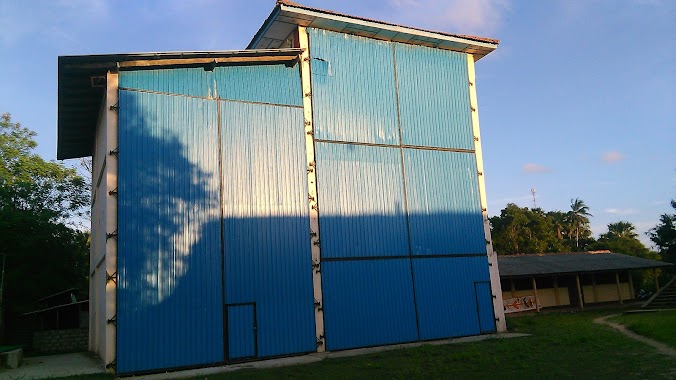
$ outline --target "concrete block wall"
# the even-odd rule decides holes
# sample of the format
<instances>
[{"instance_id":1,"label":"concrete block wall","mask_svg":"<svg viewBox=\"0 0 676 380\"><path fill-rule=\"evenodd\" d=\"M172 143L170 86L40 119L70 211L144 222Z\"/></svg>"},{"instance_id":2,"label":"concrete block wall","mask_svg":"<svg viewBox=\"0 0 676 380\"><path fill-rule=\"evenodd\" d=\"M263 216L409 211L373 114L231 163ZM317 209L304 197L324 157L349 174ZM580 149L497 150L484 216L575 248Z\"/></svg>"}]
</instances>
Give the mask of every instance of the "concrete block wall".
<instances>
[{"instance_id":1,"label":"concrete block wall","mask_svg":"<svg viewBox=\"0 0 676 380\"><path fill-rule=\"evenodd\" d=\"M54 330L38 331L33 333L33 350L40 352L63 352L84 351L88 351L88 329L72 329Z\"/></svg>"}]
</instances>

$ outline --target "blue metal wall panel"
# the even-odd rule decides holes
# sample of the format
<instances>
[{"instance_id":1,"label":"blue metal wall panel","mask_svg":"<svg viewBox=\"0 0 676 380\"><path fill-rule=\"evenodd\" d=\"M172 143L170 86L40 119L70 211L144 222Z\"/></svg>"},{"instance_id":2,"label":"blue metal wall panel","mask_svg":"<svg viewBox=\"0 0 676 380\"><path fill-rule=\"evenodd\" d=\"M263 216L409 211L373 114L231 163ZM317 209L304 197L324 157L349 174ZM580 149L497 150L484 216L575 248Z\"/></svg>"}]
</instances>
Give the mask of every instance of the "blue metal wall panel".
<instances>
[{"instance_id":1,"label":"blue metal wall panel","mask_svg":"<svg viewBox=\"0 0 676 380\"><path fill-rule=\"evenodd\" d=\"M413 292L409 259L386 259L380 260L326 261L322 263L322 276L327 350L335 350L380 345L413 341L418 339Z\"/></svg>"},{"instance_id":2,"label":"blue metal wall panel","mask_svg":"<svg viewBox=\"0 0 676 380\"><path fill-rule=\"evenodd\" d=\"M256 356L256 343L255 320L255 309L253 304L246 304L242 305L227 306L228 340L228 349L230 358L247 358Z\"/></svg>"},{"instance_id":3,"label":"blue metal wall panel","mask_svg":"<svg viewBox=\"0 0 676 380\"><path fill-rule=\"evenodd\" d=\"M118 253L117 330L117 370L121 373L213 363L223 361L223 331L220 234L218 217L219 201L217 119L216 102L201 99L125 91L119 91Z\"/></svg>"},{"instance_id":4,"label":"blue metal wall panel","mask_svg":"<svg viewBox=\"0 0 676 380\"><path fill-rule=\"evenodd\" d=\"M475 288L475 281L489 281L488 263L486 257L478 256L476 257L439 258L413 258L413 273L421 339L425 340L461 336L475 335L480 333L479 313ZM490 303L492 311L492 298L490 294L483 293L478 296L481 304Z\"/></svg>"},{"instance_id":5,"label":"blue metal wall panel","mask_svg":"<svg viewBox=\"0 0 676 380\"><path fill-rule=\"evenodd\" d=\"M299 108L232 102L220 102L222 135L224 238L226 304L256 302L258 329L258 352L261 357L313 351L316 349L314 324L314 306L308 208L308 199L303 111Z\"/></svg>"},{"instance_id":6,"label":"blue metal wall panel","mask_svg":"<svg viewBox=\"0 0 676 380\"><path fill-rule=\"evenodd\" d=\"M480 332L483 333L495 332L496 330L495 318L493 306L493 299L490 281L488 279L485 281L475 283L475 288L477 300L480 326Z\"/></svg>"},{"instance_id":7,"label":"blue metal wall panel","mask_svg":"<svg viewBox=\"0 0 676 380\"><path fill-rule=\"evenodd\" d=\"M206 71L202 68L184 68L130 71L120 71L119 86L125 88L209 98L216 98L289 105L302 106L302 93L298 66L288 67L282 63L274 65L259 65L225 66L217 67L212 71Z\"/></svg>"},{"instance_id":8,"label":"blue metal wall panel","mask_svg":"<svg viewBox=\"0 0 676 380\"><path fill-rule=\"evenodd\" d=\"M469 149L474 149L474 145L469 98L467 63L466 54L439 49L396 43L396 65L403 145L409 145Z\"/></svg>"},{"instance_id":9,"label":"blue metal wall panel","mask_svg":"<svg viewBox=\"0 0 676 380\"><path fill-rule=\"evenodd\" d=\"M331 258L363 257L405 255L409 254L400 149L392 148L326 143L316 143L317 181L320 210L322 257Z\"/></svg>"},{"instance_id":10,"label":"blue metal wall panel","mask_svg":"<svg viewBox=\"0 0 676 380\"><path fill-rule=\"evenodd\" d=\"M478 190L478 176L474 154L443 151L404 149L404 157L412 252L415 255L462 254L486 253L483 221Z\"/></svg>"},{"instance_id":11,"label":"blue metal wall panel","mask_svg":"<svg viewBox=\"0 0 676 380\"><path fill-rule=\"evenodd\" d=\"M309 28L312 75L313 117L316 139L371 143L398 144L399 140L392 43L317 29Z\"/></svg>"}]
</instances>

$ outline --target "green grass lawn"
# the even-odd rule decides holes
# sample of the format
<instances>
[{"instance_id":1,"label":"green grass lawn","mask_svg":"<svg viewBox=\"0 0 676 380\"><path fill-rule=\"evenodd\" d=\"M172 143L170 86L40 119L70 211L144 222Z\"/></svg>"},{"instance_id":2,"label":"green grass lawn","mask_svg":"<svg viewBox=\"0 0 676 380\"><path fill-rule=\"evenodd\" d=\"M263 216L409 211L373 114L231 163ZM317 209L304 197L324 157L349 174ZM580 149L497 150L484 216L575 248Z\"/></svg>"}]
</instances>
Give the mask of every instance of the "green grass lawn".
<instances>
[{"instance_id":1,"label":"green grass lawn","mask_svg":"<svg viewBox=\"0 0 676 380\"><path fill-rule=\"evenodd\" d=\"M503 378L510 379L570 378L585 379L676 379L676 361L658 353L652 348L626 337L608 326L595 324L591 320L611 312L583 312L579 313L557 313L524 316L507 319L510 331L534 334L529 337L490 340L472 343L411 348L346 358L333 358L310 364L270 369L254 370L249 369L216 375L197 376L193 379L246 379L313 378L346 379L357 378L392 379L419 379L442 378L481 379ZM93 379L96 377L82 377L79 379Z\"/></svg>"},{"instance_id":2,"label":"green grass lawn","mask_svg":"<svg viewBox=\"0 0 676 380\"><path fill-rule=\"evenodd\" d=\"M641 335L649 337L662 342L676 349L676 311L672 310L670 311L651 312L639 313L634 313L626 314L616 317L610 319L611 321L619 323L625 326L630 330L635 332Z\"/></svg>"}]
</instances>

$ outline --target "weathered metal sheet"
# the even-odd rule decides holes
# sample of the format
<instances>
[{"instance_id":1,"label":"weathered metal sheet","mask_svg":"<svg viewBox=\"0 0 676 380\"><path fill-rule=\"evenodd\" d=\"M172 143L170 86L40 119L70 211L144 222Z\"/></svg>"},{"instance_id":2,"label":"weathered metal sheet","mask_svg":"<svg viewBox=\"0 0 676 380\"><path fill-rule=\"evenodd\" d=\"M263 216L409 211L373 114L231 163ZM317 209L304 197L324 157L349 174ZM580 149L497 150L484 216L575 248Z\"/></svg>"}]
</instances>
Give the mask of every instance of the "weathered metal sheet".
<instances>
[{"instance_id":1,"label":"weathered metal sheet","mask_svg":"<svg viewBox=\"0 0 676 380\"><path fill-rule=\"evenodd\" d=\"M256 306L258 353L260 357L315 351L314 311L307 183L303 110L299 108L221 101L220 106L223 173L223 226L225 261L225 304L254 302Z\"/></svg>"},{"instance_id":2,"label":"weathered metal sheet","mask_svg":"<svg viewBox=\"0 0 676 380\"><path fill-rule=\"evenodd\" d=\"M395 43L397 80L403 144L407 145L465 149L474 149L472 129L466 54L462 53L405 44Z\"/></svg>"},{"instance_id":3,"label":"weathered metal sheet","mask_svg":"<svg viewBox=\"0 0 676 380\"><path fill-rule=\"evenodd\" d=\"M420 339L424 340L481 334L480 320L486 328L490 322L495 326L492 316L492 298L490 292L485 292L483 288L479 287L479 293L475 289L475 282L489 281L488 264L485 257L413 258L413 276L415 280L415 290L420 332Z\"/></svg>"},{"instance_id":4,"label":"weathered metal sheet","mask_svg":"<svg viewBox=\"0 0 676 380\"><path fill-rule=\"evenodd\" d=\"M256 325L255 304L250 304L228 305L227 310L228 338L228 347L229 357L233 359L248 358L256 357Z\"/></svg>"},{"instance_id":5,"label":"weathered metal sheet","mask_svg":"<svg viewBox=\"0 0 676 380\"><path fill-rule=\"evenodd\" d=\"M380 345L413 341L418 339L412 282L410 267L410 259L330 261L322 263L327 350L333 350Z\"/></svg>"},{"instance_id":6,"label":"weathered metal sheet","mask_svg":"<svg viewBox=\"0 0 676 380\"><path fill-rule=\"evenodd\" d=\"M404 149L404 157L412 255L471 254L487 253L478 189L478 185L475 156L469 153L412 149Z\"/></svg>"},{"instance_id":7,"label":"weathered metal sheet","mask_svg":"<svg viewBox=\"0 0 676 380\"><path fill-rule=\"evenodd\" d=\"M290 67L283 64L272 64L268 65L251 65L215 67L213 71L206 71L202 68L184 68L147 70L121 71L119 87L123 88L210 98L216 98L287 105L302 106L302 97L298 65Z\"/></svg>"},{"instance_id":8,"label":"weathered metal sheet","mask_svg":"<svg viewBox=\"0 0 676 380\"><path fill-rule=\"evenodd\" d=\"M322 258L332 258L398 256L409 254L404 193L400 150L396 148L364 146L346 144L316 143L318 190L322 236Z\"/></svg>"},{"instance_id":9,"label":"weathered metal sheet","mask_svg":"<svg viewBox=\"0 0 676 380\"><path fill-rule=\"evenodd\" d=\"M313 118L315 128L315 138L320 139L368 143L398 144L399 140L392 43L311 28L308 27L312 72Z\"/></svg>"},{"instance_id":10,"label":"weathered metal sheet","mask_svg":"<svg viewBox=\"0 0 676 380\"><path fill-rule=\"evenodd\" d=\"M119 104L118 253L117 332L117 372L122 373L215 363L223 360L222 276L219 221L218 142L216 102L200 99L120 90Z\"/></svg>"}]
</instances>

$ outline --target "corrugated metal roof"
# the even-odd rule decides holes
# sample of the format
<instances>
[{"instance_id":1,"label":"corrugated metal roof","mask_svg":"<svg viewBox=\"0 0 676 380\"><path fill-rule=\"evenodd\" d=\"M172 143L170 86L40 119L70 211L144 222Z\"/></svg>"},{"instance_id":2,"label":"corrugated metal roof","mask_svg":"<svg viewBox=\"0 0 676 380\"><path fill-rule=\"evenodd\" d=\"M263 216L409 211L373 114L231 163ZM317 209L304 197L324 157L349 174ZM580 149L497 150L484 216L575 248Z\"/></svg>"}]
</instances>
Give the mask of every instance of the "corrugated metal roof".
<instances>
[{"instance_id":1,"label":"corrugated metal roof","mask_svg":"<svg viewBox=\"0 0 676 380\"><path fill-rule=\"evenodd\" d=\"M105 75L110 70L116 71L140 67L203 67L236 64L249 64L294 61L303 49L261 49L255 50L185 52L143 53L67 56L59 56L58 61L58 126L57 159L65 159L91 156L95 131L100 109L101 101L105 92Z\"/></svg>"},{"instance_id":2,"label":"corrugated metal roof","mask_svg":"<svg viewBox=\"0 0 676 380\"><path fill-rule=\"evenodd\" d=\"M498 256L498 265L501 278L543 275L565 274L599 272L616 271L635 269L647 269L665 267L674 265L669 263L615 253L598 253L583 252L579 253L533 254Z\"/></svg>"},{"instance_id":3,"label":"corrugated metal roof","mask_svg":"<svg viewBox=\"0 0 676 380\"><path fill-rule=\"evenodd\" d=\"M433 31L350 15L337 12L310 7L283 0L278 0L274 9L249 44L247 48L267 48L280 47L297 26L312 27L385 40L435 47L448 50L452 50L475 54L478 59L488 54L497 48L500 40L468 35Z\"/></svg>"}]
</instances>

